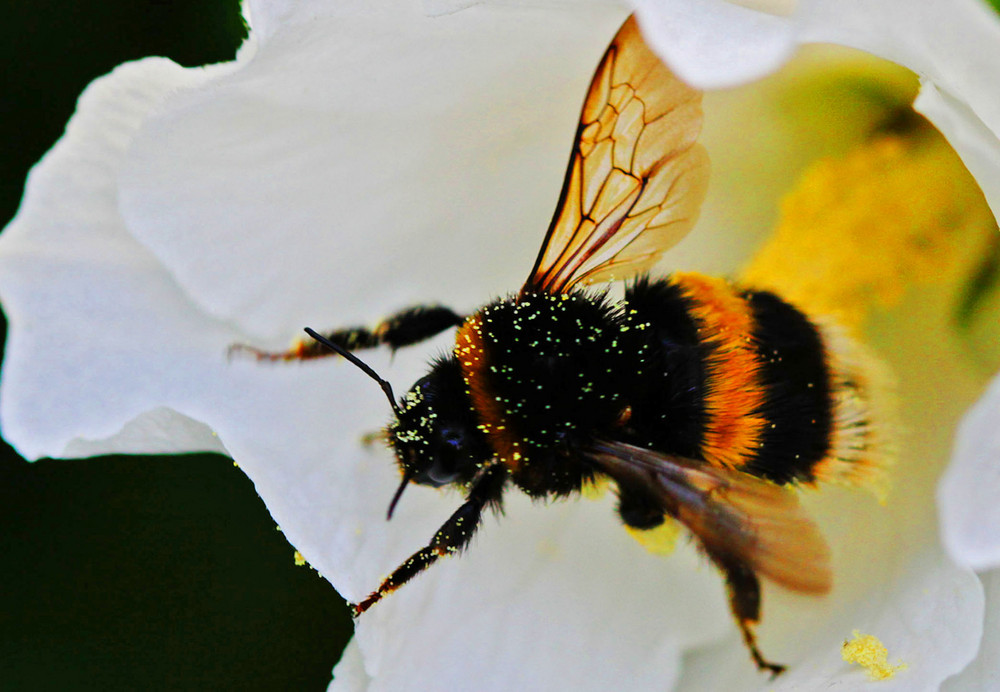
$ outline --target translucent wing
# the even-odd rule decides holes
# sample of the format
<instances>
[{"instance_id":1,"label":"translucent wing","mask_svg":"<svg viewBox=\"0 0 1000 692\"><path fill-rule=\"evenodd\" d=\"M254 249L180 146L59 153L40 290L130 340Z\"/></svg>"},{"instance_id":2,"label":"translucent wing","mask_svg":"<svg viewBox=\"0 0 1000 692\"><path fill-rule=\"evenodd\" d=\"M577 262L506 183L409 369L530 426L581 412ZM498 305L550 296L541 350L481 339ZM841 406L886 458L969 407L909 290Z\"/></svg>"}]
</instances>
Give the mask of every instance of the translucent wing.
<instances>
[{"instance_id":1,"label":"translucent wing","mask_svg":"<svg viewBox=\"0 0 1000 692\"><path fill-rule=\"evenodd\" d=\"M678 520L695 535L715 562L728 571L735 565L741 565L791 590L811 594L820 594L828 592L832 582L827 545L816 526L802 511L793 492L787 488L738 471L712 466L618 442L597 442L586 454L612 479L630 486L640 485L661 503L665 512Z\"/></svg>"},{"instance_id":2,"label":"translucent wing","mask_svg":"<svg viewBox=\"0 0 1000 692\"><path fill-rule=\"evenodd\" d=\"M630 17L616 35L597 69L583 107L576 140L558 206L539 255L524 289L561 294L580 282L626 278L651 266L665 250L680 240L694 224L707 187L708 156L696 140L702 124L701 93L684 84L669 71L644 43L634 17Z\"/></svg>"}]
</instances>

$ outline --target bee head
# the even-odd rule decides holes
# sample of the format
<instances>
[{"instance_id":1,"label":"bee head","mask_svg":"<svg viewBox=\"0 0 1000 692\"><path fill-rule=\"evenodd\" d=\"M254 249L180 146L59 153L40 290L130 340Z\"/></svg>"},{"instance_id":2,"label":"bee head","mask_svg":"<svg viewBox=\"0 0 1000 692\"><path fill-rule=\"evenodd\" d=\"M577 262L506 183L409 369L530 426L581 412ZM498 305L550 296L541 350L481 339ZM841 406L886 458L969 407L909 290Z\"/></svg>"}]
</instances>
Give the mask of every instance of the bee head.
<instances>
[{"instance_id":1,"label":"bee head","mask_svg":"<svg viewBox=\"0 0 1000 692\"><path fill-rule=\"evenodd\" d=\"M377 382L386 394L396 418L386 429L403 475L402 481L388 508L389 519L406 486L411 482L436 487L452 483L464 484L471 481L483 464L490 460L492 453L483 433L479 430L473 409L469 401L460 367L454 358L439 359L427 375L416 382L398 404L395 399L390 384L349 351L307 327L307 334L348 360Z\"/></svg>"},{"instance_id":2,"label":"bee head","mask_svg":"<svg viewBox=\"0 0 1000 692\"><path fill-rule=\"evenodd\" d=\"M454 359L443 359L435 363L430 373L417 381L402 399L396 410L396 420L388 426L388 433L403 475L403 481L390 508L390 514L403 490L409 482L436 487L453 483L464 484L470 482L482 465L493 455L484 435L479 429L469 400L458 364Z\"/></svg>"}]
</instances>

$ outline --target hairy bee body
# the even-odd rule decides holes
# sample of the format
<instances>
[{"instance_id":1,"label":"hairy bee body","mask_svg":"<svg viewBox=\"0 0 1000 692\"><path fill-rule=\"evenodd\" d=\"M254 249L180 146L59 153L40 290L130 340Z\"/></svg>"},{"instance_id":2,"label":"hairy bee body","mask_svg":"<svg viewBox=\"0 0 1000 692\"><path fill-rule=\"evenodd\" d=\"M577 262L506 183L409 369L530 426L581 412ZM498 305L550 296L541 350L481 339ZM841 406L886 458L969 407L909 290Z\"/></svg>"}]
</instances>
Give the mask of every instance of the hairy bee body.
<instances>
[{"instance_id":1,"label":"hairy bee body","mask_svg":"<svg viewBox=\"0 0 1000 692\"><path fill-rule=\"evenodd\" d=\"M575 452L595 439L614 439L666 453L740 470L779 483L814 481L817 466L831 455L835 401L822 333L803 313L771 293L739 289L728 282L696 274L681 274L656 280L642 279L627 287L622 303L613 306L604 297L575 292L566 294L528 293L490 303L465 321L458 333L454 355L460 368L447 368L448 377L461 376L478 429L496 457L510 469L512 482L531 496L560 496L579 490L595 473Z\"/></svg>"}]
</instances>

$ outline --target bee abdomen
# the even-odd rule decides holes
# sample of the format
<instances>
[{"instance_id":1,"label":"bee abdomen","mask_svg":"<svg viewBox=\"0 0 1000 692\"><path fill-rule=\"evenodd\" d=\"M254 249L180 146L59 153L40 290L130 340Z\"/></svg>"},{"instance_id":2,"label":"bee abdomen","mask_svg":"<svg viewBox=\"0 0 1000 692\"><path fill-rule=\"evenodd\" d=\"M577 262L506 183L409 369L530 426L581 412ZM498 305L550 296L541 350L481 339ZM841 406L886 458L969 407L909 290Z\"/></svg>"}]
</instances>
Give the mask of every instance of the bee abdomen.
<instances>
[{"instance_id":1,"label":"bee abdomen","mask_svg":"<svg viewBox=\"0 0 1000 692\"><path fill-rule=\"evenodd\" d=\"M663 390L648 393L636 417L645 421L638 435L662 451L705 460L710 464L740 469L778 483L864 477L872 471L873 424L864 364L844 354L848 341L772 293L742 289L722 279L682 272L658 281L638 281L626 294L626 308L653 324L662 352L659 357L663 372L656 384Z\"/></svg>"},{"instance_id":2,"label":"bee abdomen","mask_svg":"<svg viewBox=\"0 0 1000 692\"><path fill-rule=\"evenodd\" d=\"M742 296L749 306L754 322L752 337L758 353L760 365L757 375L762 392L759 411L767 422L761 433L757 449L747 460L745 467L758 475L780 483L796 480L809 482L815 480L815 469L831 452L834 419L831 376L827 346L819 330L807 316L772 293L767 292L745 291Z\"/></svg>"}]
</instances>

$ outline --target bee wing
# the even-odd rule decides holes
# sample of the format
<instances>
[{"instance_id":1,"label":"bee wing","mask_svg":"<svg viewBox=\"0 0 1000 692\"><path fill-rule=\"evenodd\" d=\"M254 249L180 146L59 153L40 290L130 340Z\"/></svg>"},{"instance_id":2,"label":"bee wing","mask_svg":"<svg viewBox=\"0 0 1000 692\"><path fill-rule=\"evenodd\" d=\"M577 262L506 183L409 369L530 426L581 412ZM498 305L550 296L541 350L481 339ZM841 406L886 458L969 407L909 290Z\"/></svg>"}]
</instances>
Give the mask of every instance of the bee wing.
<instances>
[{"instance_id":1,"label":"bee wing","mask_svg":"<svg viewBox=\"0 0 1000 692\"><path fill-rule=\"evenodd\" d=\"M797 592L820 595L829 591L832 581L827 545L815 524L804 514L790 489L741 472L664 454L620 442L596 442L586 455L605 473L621 485L643 487L661 502L665 512L677 519L697 537L713 560L722 563L736 561L779 584Z\"/></svg>"},{"instance_id":2,"label":"bee wing","mask_svg":"<svg viewBox=\"0 0 1000 692\"><path fill-rule=\"evenodd\" d=\"M696 141L702 124L701 93L676 78L644 43L634 17L630 17L618 32L597 69L586 98L560 200L540 252L524 290L564 293L577 283L626 278L650 267L666 249L678 242L694 224L707 188L709 170L707 153Z\"/></svg>"}]
</instances>

